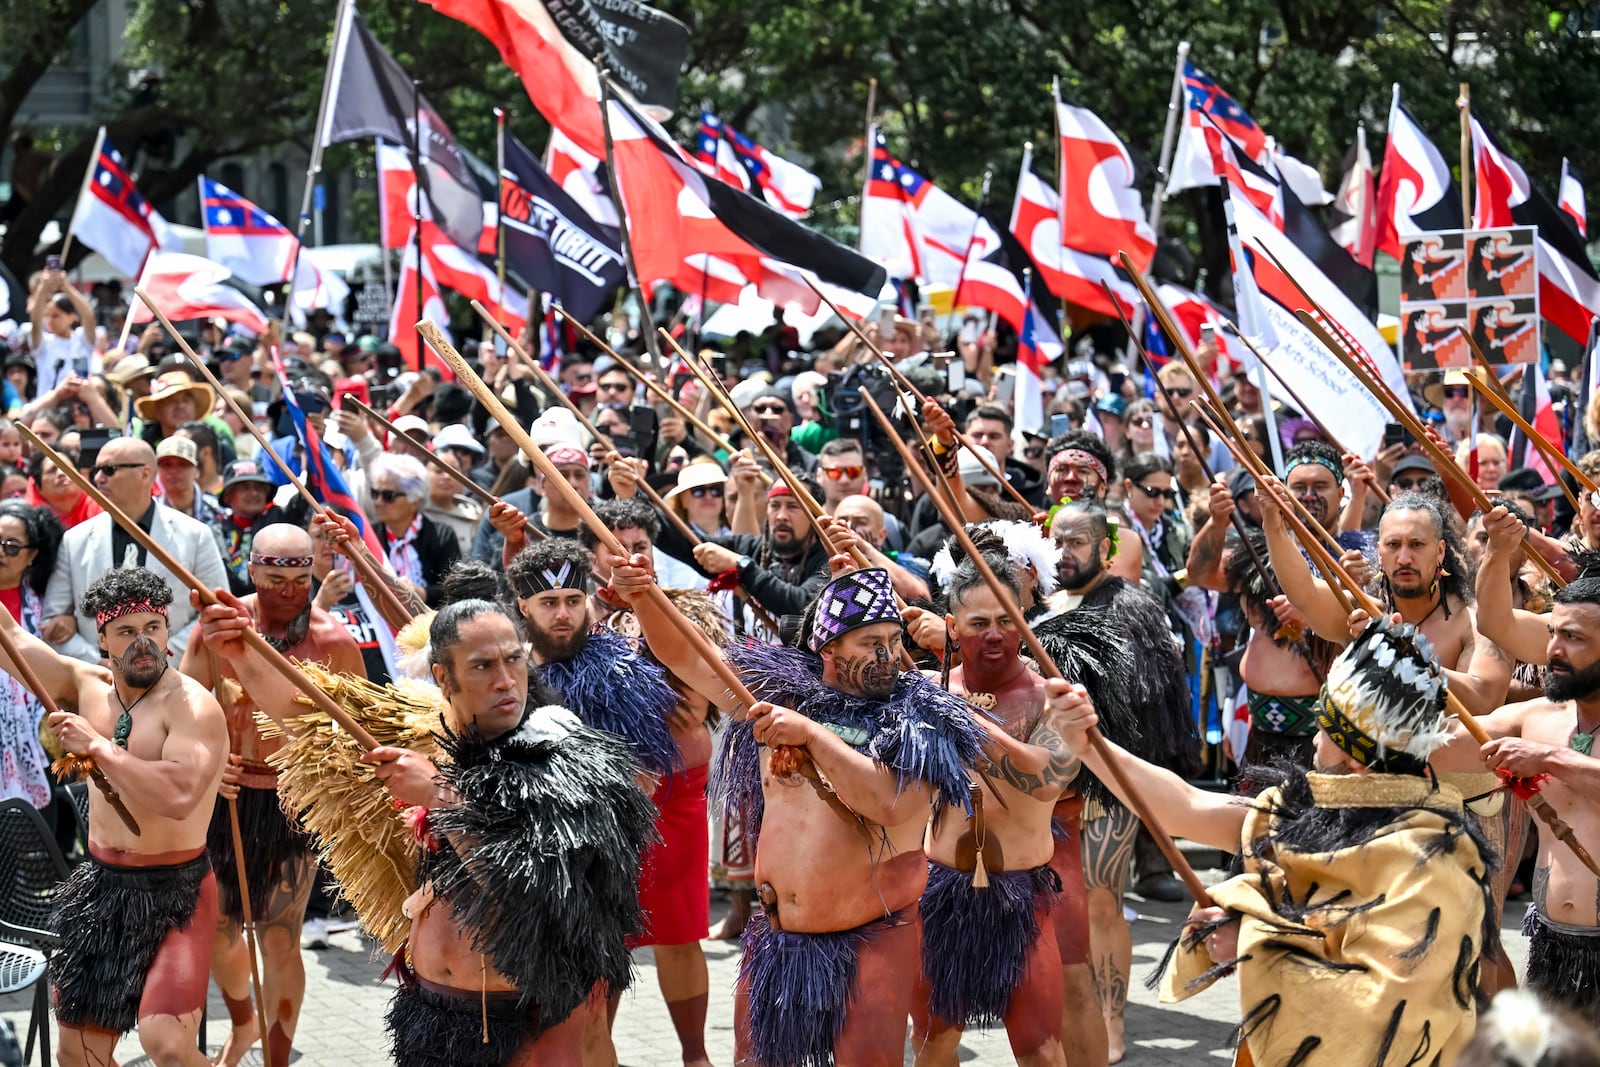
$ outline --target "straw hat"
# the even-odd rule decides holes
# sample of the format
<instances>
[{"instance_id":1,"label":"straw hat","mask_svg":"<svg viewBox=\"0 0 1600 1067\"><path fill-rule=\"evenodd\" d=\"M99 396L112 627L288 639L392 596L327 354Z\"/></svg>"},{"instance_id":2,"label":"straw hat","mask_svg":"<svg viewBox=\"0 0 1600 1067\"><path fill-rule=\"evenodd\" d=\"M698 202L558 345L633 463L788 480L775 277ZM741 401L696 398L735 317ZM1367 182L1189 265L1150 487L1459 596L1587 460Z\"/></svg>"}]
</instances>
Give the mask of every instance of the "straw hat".
<instances>
[{"instance_id":1,"label":"straw hat","mask_svg":"<svg viewBox=\"0 0 1600 1067\"><path fill-rule=\"evenodd\" d=\"M196 409L195 418L201 419L212 413L215 403L215 395L210 385L195 382L183 371L169 371L159 375L152 386L150 395L135 400L135 410L139 417L148 421L156 420L159 405L167 400L186 391L193 393Z\"/></svg>"},{"instance_id":2,"label":"straw hat","mask_svg":"<svg viewBox=\"0 0 1600 1067\"><path fill-rule=\"evenodd\" d=\"M1433 381L1423 388L1424 400L1433 407L1442 409L1443 403L1443 391L1444 387L1470 386L1468 372L1461 370L1448 370L1443 376L1442 381Z\"/></svg>"},{"instance_id":3,"label":"straw hat","mask_svg":"<svg viewBox=\"0 0 1600 1067\"><path fill-rule=\"evenodd\" d=\"M712 485L721 485L726 483L728 475L714 462L692 462L687 464L678 472L676 485L664 495L663 499L669 500L686 493L695 488Z\"/></svg>"}]
</instances>

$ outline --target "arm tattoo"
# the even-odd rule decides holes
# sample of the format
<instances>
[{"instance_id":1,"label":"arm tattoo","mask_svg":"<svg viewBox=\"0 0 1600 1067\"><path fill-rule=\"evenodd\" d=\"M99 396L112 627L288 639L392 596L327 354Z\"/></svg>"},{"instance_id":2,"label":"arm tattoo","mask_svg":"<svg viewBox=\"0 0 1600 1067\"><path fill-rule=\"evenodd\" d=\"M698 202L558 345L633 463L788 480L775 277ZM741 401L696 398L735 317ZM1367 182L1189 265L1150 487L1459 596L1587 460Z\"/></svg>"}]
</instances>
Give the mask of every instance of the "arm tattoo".
<instances>
[{"instance_id":1,"label":"arm tattoo","mask_svg":"<svg viewBox=\"0 0 1600 1067\"><path fill-rule=\"evenodd\" d=\"M1079 758L1069 750L1060 736L1043 717L1029 733L1027 743L1047 749L1050 761L1039 775L1025 773L1015 766L1009 756L1002 754L998 760L991 762L985 773L990 777L1002 781L1021 792L1030 795L1048 787L1052 788L1068 785L1077 775L1081 764Z\"/></svg>"}]
</instances>

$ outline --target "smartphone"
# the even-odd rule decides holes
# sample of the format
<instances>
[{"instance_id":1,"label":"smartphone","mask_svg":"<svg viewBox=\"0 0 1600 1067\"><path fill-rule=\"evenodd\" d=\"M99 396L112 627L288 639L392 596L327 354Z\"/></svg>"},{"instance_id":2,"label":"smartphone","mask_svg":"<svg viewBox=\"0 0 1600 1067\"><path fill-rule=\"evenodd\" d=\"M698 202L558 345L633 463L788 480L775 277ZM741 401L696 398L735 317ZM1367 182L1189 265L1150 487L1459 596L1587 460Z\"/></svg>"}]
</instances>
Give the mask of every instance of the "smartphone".
<instances>
[{"instance_id":1,"label":"smartphone","mask_svg":"<svg viewBox=\"0 0 1600 1067\"><path fill-rule=\"evenodd\" d=\"M953 394L958 394L964 390L966 381L964 360L958 358L950 361L947 372L948 391Z\"/></svg>"},{"instance_id":2,"label":"smartphone","mask_svg":"<svg viewBox=\"0 0 1600 1067\"><path fill-rule=\"evenodd\" d=\"M627 437L634 449L634 454L653 465L658 443L659 420L656 411L648 405L637 405L629 409L629 431Z\"/></svg>"},{"instance_id":3,"label":"smartphone","mask_svg":"<svg viewBox=\"0 0 1600 1067\"><path fill-rule=\"evenodd\" d=\"M1001 406L1009 406L1012 402L1015 386L1015 377L1005 368L996 370L993 381L994 396L993 402Z\"/></svg>"},{"instance_id":4,"label":"smartphone","mask_svg":"<svg viewBox=\"0 0 1600 1067\"><path fill-rule=\"evenodd\" d=\"M937 312L932 304L920 304L918 310L918 317L920 322L927 325L934 325L937 320Z\"/></svg>"},{"instance_id":5,"label":"smartphone","mask_svg":"<svg viewBox=\"0 0 1600 1067\"><path fill-rule=\"evenodd\" d=\"M980 329L978 323L974 320L967 320L960 329L959 336L960 344L976 344L980 338Z\"/></svg>"},{"instance_id":6,"label":"smartphone","mask_svg":"<svg viewBox=\"0 0 1600 1067\"><path fill-rule=\"evenodd\" d=\"M1387 448L1406 443L1407 431L1401 423L1392 422L1386 425L1383 440L1383 447Z\"/></svg>"},{"instance_id":7,"label":"smartphone","mask_svg":"<svg viewBox=\"0 0 1600 1067\"><path fill-rule=\"evenodd\" d=\"M339 410L345 407L344 398L348 396L354 397L371 407L370 392L368 384L364 378L341 378L334 383L332 402L334 410Z\"/></svg>"},{"instance_id":8,"label":"smartphone","mask_svg":"<svg viewBox=\"0 0 1600 1067\"><path fill-rule=\"evenodd\" d=\"M895 307L883 307L878 314L878 329L880 338L887 338L893 335L897 316Z\"/></svg>"},{"instance_id":9,"label":"smartphone","mask_svg":"<svg viewBox=\"0 0 1600 1067\"><path fill-rule=\"evenodd\" d=\"M80 450L77 462L79 469L88 470L95 465L99 453L110 440L122 436L120 430L113 429L93 428L79 431Z\"/></svg>"},{"instance_id":10,"label":"smartphone","mask_svg":"<svg viewBox=\"0 0 1600 1067\"><path fill-rule=\"evenodd\" d=\"M1215 327L1213 323L1206 322L1201 325L1200 333L1201 343L1214 343Z\"/></svg>"},{"instance_id":11,"label":"smartphone","mask_svg":"<svg viewBox=\"0 0 1600 1067\"><path fill-rule=\"evenodd\" d=\"M1056 438L1070 432L1072 428L1070 415L1060 412L1051 415L1050 424L1051 437Z\"/></svg>"},{"instance_id":12,"label":"smartphone","mask_svg":"<svg viewBox=\"0 0 1600 1067\"><path fill-rule=\"evenodd\" d=\"M61 256L53 253L46 256L45 263L45 271L56 271L61 269Z\"/></svg>"},{"instance_id":13,"label":"smartphone","mask_svg":"<svg viewBox=\"0 0 1600 1067\"><path fill-rule=\"evenodd\" d=\"M710 362L713 372L720 378L726 378L728 375L728 358L726 354L713 354L710 358Z\"/></svg>"}]
</instances>

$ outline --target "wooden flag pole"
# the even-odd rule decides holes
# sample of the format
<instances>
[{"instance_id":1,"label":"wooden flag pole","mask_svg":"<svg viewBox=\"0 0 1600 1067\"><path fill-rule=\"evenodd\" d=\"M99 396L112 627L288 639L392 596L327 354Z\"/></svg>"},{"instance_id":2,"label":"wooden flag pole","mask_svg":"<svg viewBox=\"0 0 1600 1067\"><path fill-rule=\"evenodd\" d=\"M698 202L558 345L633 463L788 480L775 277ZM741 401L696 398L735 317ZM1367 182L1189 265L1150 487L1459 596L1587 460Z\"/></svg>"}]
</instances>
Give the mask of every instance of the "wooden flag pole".
<instances>
[{"instance_id":1,"label":"wooden flag pole","mask_svg":"<svg viewBox=\"0 0 1600 1067\"><path fill-rule=\"evenodd\" d=\"M603 56L596 56L594 60L600 88L600 100L604 153L610 190L618 214L621 245L630 279L638 297L640 309L640 333L644 336L647 349L657 368L666 366L654 336L654 326L648 301L643 290L645 280L639 276L633 242L630 233L629 217L626 202L621 192L621 178L616 166L613 135L611 125L611 105L614 89Z\"/></svg>"},{"instance_id":2,"label":"wooden flag pole","mask_svg":"<svg viewBox=\"0 0 1600 1067\"><path fill-rule=\"evenodd\" d=\"M72 464L26 427L18 425L18 430L25 442L52 462L81 490L89 495L102 509L175 578L195 592L204 607L221 603L215 591L209 588L172 556L170 552L126 514ZM314 706L326 714L368 751L379 746L374 737L341 706L313 683L252 627L243 632L244 642L261 655L268 665L303 693Z\"/></svg>"},{"instance_id":3,"label":"wooden flag pole","mask_svg":"<svg viewBox=\"0 0 1600 1067\"><path fill-rule=\"evenodd\" d=\"M1460 126L1460 157L1461 179L1460 184L1463 227L1470 228L1473 224L1473 188L1475 176L1471 123L1470 85L1466 82L1460 82L1457 102Z\"/></svg>"},{"instance_id":4,"label":"wooden flag pole","mask_svg":"<svg viewBox=\"0 0 1600 1067\"><path fill-rule=\"evenodd\" d=\"M1593 493L1600 487L1573 462L1564 452L1529 423L1512 402L1500 383L1495 369L1470 333L1463 328L1458 328L1474 353L1475 359L1485 372L1486 378L1468 372L1469 379L1528 439L1552 467L1559 466L1570 474L1586 492ZM1562 483L1575 512L1580 509L1566 484Z\"/></svg>"},{"instance_id":5,"label":"wooden flag pole","mask_svg":"<svg viewBox=\"0 0 1600 1067\"><path fill-rule=\"evenodd\" d=\"M914 472L949 527L1013 624L1045 678L1065 680L1063 674L1033 632L1010 590L996 575L972 541L960 519L937 494L908 447L893 430L888 419L869 394L863 391L863 402L884 429L907 469ZM1096 727L1089 731L1090 745L1102 759L1129 806L1140 818L1198 905L1204 907L1211 905L1210 896L1180 850L1111 754L1103 736Z\"/></svg>"},{"instance_id":6,"label":"wooden flag pole","mask_svg":"<svg viewBox=\"0 0 1600 1067\"><path fill-rule=\"evenodd\" d=\"M243 410L178 332L164 313L142 288L136 287L135 294L152 312L215 392L227 405L244 427L259 443L261 453L269 457L310 507L314 515L327 516L327 510L272 447L271 443L256 425L252 414ZM383 578L375 562L353 548L347 555L360 573L362 583L382 604L386 618L409 619L415 615L405 606Z\"/></svg>"},{"instance_id":7,"label":"wooden flag pole","mask_svg":"<svg viewBox=\"0 0 1600 1067\"><path fill-rule=\"evenodd\" d=\"M584 325L568 315L559 305L552 305L552 311L577 329L591 342L612 358L655 396L670 407L715 445L731 455L738 450L728 439L709 426L667 391L626 358L621 355ZM763 475L768 484L772 479Z\"/></svg>"}]
</instances>

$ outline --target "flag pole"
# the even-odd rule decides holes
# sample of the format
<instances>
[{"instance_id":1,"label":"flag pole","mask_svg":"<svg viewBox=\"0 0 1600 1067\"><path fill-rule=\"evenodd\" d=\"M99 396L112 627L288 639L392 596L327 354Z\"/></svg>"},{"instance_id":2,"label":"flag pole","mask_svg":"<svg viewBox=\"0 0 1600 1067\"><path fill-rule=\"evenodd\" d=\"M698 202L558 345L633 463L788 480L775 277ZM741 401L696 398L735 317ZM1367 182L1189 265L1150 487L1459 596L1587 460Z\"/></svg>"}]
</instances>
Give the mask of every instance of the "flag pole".
<instances>
[{"instance_id":1,"label":"flag pole","mask_svg":"<svg viewBox=\"0 0 1600 1067\"><path fill-rule=\"evenodd\" d=\"M422 153L426 151L425 141L422 134L420 115L421 108L420 79L412 78L412 103L413 107L412 132L414 147L410 154L414 180L412 245L416 263L415 276L415 295L417 314L421 317L426 315L422 240L421 235L422 201L424 186ZM419 330L416 334L416 371L420 373L424 365L424 338Z\"/></svg>"},{"instance_id":2,"label":"flag pole","mask_svg":"<svg viewBox=\"0 0 1600 1067\"><path fill-rule=\"evenodd\" d=\"M655 368L665 370L665 364L657 338L648 302L643 289L644 280L639 276L630 230L627 210L621 193L620 179L615 162L614 142L610 120L610 105L614 89L604 64L604 56L596 56L595 61L601 92L602 123L608 182L619 216L622 251L640 302L640 332Z\"/></svg>"},{"instance_id":3,"label":"flag pole","mask_svg":"<svg viewBox=\"0 0 1600 1067\"><path fill-rule=\"evenodd\" d=\"M974 214L974 219L964 253L963 259L952 298L952 313L956 306L960 305L962 287L978 231L982 221L982 213L986 205L990 191L993 173L991 168L986 168L978 202Z\"/></svg>"},{"instance_id":4,"label":"flag pole","mask_svg":"<svg viewBox=\"0 0 1600 1067\"><path fill-rule=\"evenodd\" d=\"M496 238L497 280L499 288L499 298L502 308L505 302L506 256L505 233L502 198L499 193L499 187L505 168L506 113L501 107L493 108L497 128L496 149ZM530 307L530 321L535 320Z\"/></svg>"},{"instance_id":5,"label":"flag pole","mask_svg":"<svg viewBox=\"0 0 1600 1067\"><path fill-rule=\"evenodd\" d=\"M1458 106L1460 121L1461 201L1464 228L1471 228L1473 220L1473 180L1475 172L1473 165L1471 121L1470 84L1462 81L1459 85Z\"/></svg>"},{"instance_id":6,"label":"flag pole","mask_svg":"<svg viewBox=\"0 0 1600 1067\"><path fill-rule=\"evenodd\" d=\"M860 207L864 208L866 200L866 192L871 179L876 136L875 110L876 106L877 78L873 77L869 79L866 112L866 138L863 148L864 161L862 195ZM858 252L862 250L864 243L864 227L859 225L859 208L858 211Z\"/></svg>"},{"instance_id":7,"label":"flag pole","mask_svg":"<svg viewBox=\"0 0 1600 1067\"><path fill-rule=\"evenodd\" d=\"M103 125L98 128L97 136L82 181L78 200L75 204L73 213L69 220L68 227L60 254L60 258L64 268L74 238L73 225L77 216L77 208L88 191L93 176L106 138L106 130Z\"/></svg>"},{"instance_id":8,"label":"flag pole","mask_svg":"<svg viewBox=\"0 0 1600 1067\"><path fill-rule=\"evenodd\" d=\"M375 137L374 142L376 167L375 176L379 197L380 239L380 258L386 305L385 310L385 321L391 321L393 316L394 288L390 258L390 250L387 246L385 238L383 191L384 180L382 175L381 142Z\"/></svg>"},{"instance_id":9,"label":"flag pole","mask_svg":"<svg viewBox=\"0 0 1600 1067\"><path fill-rule=\"evenodd\" d=\"M1152 232L1156 232L1159 224L1176 141L1178 118L1182 110L1182 98L1184 83L1184 74L1190 49L1190 41L1180 41L1177 50L1173 82L1169 98L1169 108L1164 130L1157 176L1148 217Z\"/></svg>"},{"instance_id":10,"label":"flag pole","mask_svg":"<svg viewBox=\"0 0 1600 1067\"><path fill-rule=\"evenodd\" d=\"M282 333L287 333L298 272L298 260L304 245L304 237L309 224L316 180L321 171L330 101L335 97L335 74L343 69L340 61L348 42L353 12L353 0L340 0L334 21L324 79L313 135L311 150L297 223L295 248L283 297L283 309L280 317Z\"/></svg>"}]
</instances>

